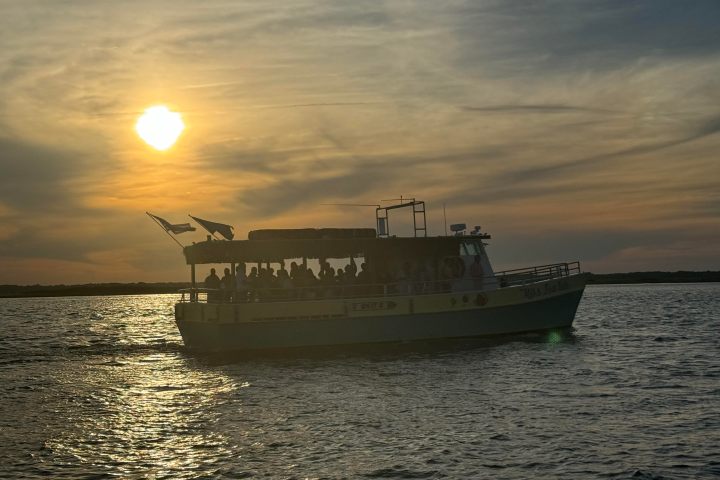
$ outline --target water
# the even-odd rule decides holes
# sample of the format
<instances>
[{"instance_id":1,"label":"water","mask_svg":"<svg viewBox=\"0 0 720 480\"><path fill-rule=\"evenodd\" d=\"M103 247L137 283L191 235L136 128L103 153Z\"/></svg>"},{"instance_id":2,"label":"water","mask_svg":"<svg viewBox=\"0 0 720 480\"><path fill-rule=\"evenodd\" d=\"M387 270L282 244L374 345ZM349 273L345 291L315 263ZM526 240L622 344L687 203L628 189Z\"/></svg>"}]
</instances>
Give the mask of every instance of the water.
<instances>
[{"instance_id":1,"label":"water","mask_svg":"<svg viewBox=\"0 0 720 480\"><path fill-rule=\"evenodd\" d=\"M0 478L418 478L720 478L720 284L698 285L591 286L587 289L572 331L487 339L348 349L319 349L289 355L242 358L197 356L185 351L172 319L174 295L24 299L0 299Z\"/></svg>"}]
</instances>

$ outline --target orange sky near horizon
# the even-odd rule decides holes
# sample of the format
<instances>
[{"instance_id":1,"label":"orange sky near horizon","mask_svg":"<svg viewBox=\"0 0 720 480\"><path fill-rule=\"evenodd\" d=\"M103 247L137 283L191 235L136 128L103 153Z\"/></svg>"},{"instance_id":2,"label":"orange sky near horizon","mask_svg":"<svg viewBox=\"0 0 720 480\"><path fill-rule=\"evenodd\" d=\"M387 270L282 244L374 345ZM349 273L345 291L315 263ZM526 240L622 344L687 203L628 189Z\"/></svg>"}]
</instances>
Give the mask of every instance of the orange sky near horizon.
<instances>
[{"instance_id":1,"label":"orange sky near horizon","mask_svg":"<svg viewBox=\"0 0 720 480\"><path fill-rule=\"evenodd\" d=\"M694 10L600 1L585 9L573 4L517 8L508 3L328 3L301 1L269 5L241 2L144 2L141 19L127 1L67 5L61 8L36 0L5 5L0 23L0 201L0 284L183 281L189 276L178 248L143 214L147 210L177 224L189 221L187 214L234 225L237 239L260 227L375 226L373 209L339 209L322 203L373 203L402 194L427 201L430 235L443 234L442 205L447 204L448 221L481 225L494 236L489 251L496 269L578 259L591 272L720 269L720 171L716 154L720 147L720 36L710 20L718 7L700 2ZM163 105L182 114L185 127L175 146L159 152L141 141L134 129L138 117L151 105ZM201 230L177 237L186 244L204 238Z\"/></svg>"}]
</instances>

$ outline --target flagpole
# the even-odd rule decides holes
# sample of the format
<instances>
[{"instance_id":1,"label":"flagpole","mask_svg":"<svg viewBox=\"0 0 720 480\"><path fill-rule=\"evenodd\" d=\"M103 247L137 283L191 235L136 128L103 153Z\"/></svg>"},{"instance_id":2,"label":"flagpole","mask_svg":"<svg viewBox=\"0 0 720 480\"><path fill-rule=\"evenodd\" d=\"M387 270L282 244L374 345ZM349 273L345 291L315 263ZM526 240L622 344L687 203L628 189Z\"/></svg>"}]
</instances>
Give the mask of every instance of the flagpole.
<instances>
[{"instance_id":1,"label":"flagpole","mask_svg":"<svg viewBox=\"0 0 720 480\"><path fill-rule=\"evenodd\" d=\"M198 223L201 226L209 233L213 236L212 237L219 241L220 239L217 237L216 237L215 233L207 229L203 223L198 221L193 217L189 214L188 215L188 216Z\"/></svg>"},{"instance_id":2,"label":"flagpole","mask_svg":"<svg viewBox=\"0 0 720 480\"><path fill-rule=\"evenodd\" d=\"M163 231L176 243L182 248L180 249L184 249L184 247L174 236L170 234L170 232L163 227L153 216L146 211L146 213Z\"/></svg>"}]
</instances>

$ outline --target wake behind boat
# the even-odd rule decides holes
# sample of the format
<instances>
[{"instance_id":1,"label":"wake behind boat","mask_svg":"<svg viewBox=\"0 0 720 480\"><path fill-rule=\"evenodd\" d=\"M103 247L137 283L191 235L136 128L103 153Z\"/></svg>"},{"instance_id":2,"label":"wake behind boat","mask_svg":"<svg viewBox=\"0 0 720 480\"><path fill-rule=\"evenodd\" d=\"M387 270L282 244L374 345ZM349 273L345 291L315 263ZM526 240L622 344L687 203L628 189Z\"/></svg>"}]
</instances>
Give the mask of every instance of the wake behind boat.
<instances>
[{"instance_id":1,"label":"wake behind boat","mask_svg":"<svg viewBox=\"0 0 720 480\"><path fill-rule=\"evenodd\" d=\"M181 299L175 306L175 320L186 346L196 350L225 351L404 341L478 336L542 330L571 326L586 283L586 275L581 272L579 262L561 263L494 272L485 248L489 235L480 232L479 226L469 233L463 224L453 226L454 236L426 237L424 202L412 200L376 210L377 229L343 228L264 230L250 231L247 240L207 241L184 247L184 254L191 271L192 288L183 290ZM415 237L395 237L390 235L388 212L398 208L412 208ZM196 283L196 265L227 264L226 280L220 288L201 288ZM319 272L317 277L308 262L318 264Z\"/></svg>"}]
</instances>

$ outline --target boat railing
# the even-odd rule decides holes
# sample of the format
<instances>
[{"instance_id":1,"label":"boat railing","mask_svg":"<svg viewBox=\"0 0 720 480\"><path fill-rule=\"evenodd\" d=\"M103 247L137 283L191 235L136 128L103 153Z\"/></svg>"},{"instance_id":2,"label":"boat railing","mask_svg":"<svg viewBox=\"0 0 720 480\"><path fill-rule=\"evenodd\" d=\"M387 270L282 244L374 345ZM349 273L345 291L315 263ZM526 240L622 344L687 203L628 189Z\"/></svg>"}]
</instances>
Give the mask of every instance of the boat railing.
<instances>
[{"instance_id":1,"label":"boat railing","mask_svg":"<svg viewBox=\"0 0 720 480\"><path fill-rule=\"evenodd\" d=\"M581 273L579 261L544 265L496 272L491 276L467 279L443 279L436 281L414 280L387 283L318 285L301 287L275 288L250 288L239 290L231 290L204 288L188 288L179 290L181 303L230 303L273 302L330 299L345 299L375 297L385 297L409 295L424 295L455 292L463 292L522 286L543 281L570 276Z\"/></svg>"},{"instance_id":2,"label":"boat railing","mask_svg":"<svg viewBox=\"0 0 720 480\"><path fill-rule=\"evenodd\" d=\"M580 264L577 260L576 262L550 264L495 272L495 277L498 281L501 287L524 285L550 279L568 276L581 273Z\"/></svg>"},{"instance_id":3,"label":"boat railing","mask_svg":"<svg viewBox=\"0 0 720 480\"><path fill-rule=\"evenodd\" d=\"M189 288L179 289L178 291L181 295L181 303L190 302L198 302L205 303L209 302L214 303L213 297L221 297L224 290L199 287L200 288Z\"/></svg>"}]
</instances>

